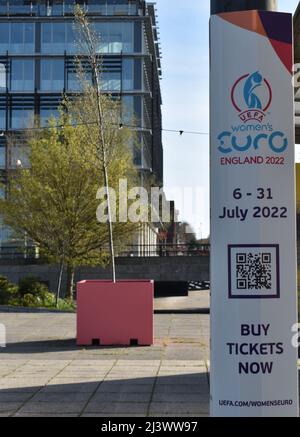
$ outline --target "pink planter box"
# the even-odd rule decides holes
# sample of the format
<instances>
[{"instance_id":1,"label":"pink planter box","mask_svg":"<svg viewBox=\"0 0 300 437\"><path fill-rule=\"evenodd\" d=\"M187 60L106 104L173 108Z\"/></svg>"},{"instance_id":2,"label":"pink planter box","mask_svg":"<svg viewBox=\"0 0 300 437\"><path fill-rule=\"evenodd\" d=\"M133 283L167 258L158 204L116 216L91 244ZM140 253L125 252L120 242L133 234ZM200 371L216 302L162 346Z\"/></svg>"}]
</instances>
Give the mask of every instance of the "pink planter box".
<instances>
[{"instance_id":1,"label":"pink planter box","mask_svg":"<svg viewBox=\"0 0 300 437\"><path fill-rule=\"evenodd\" d=\"M154 281L118 281L116 284L111 281L99 280L91 280L89 281L82 281L77 284L77 345L89 345L93 344L106 345L153 345L153 311Z\"/></svg>"}]
</instances>

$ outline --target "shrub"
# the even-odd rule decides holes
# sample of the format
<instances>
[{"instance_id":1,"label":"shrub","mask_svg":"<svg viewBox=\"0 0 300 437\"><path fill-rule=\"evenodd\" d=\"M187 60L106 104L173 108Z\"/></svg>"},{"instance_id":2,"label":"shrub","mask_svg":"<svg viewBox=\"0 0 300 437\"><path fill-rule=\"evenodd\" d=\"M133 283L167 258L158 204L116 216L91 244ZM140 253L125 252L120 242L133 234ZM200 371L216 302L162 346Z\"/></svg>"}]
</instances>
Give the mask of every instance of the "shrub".
<instances>
[{"instance_id":1,"label":"shrub","mask_svg":"<svg viewBox=\"0 0 300 437\"><path fill-rule=\"evenodd\" d=\"M42 301L42 305L46 307L54 307L56 302L55 295L52 293L48 291L46 291L41 297Z\"/></svg>"},{"instance_id":2,"label":"shrub","mask_svg":"<svg viewBox=\"0 0 300 437\"><path fill-rule=\"evenodd\" d=\"M37 296L29 293L27 294L26 294L22 297L21 302L22 306L27 307L37 307L41 306L42 303L40 298Z\"/></svg>"},{"instance_id":3,"label":"shrub","mask_svg":"<svg viewBox=\"0 0 300 437\"><path fill-rule=\"evenodd\" d=\"M75 303L69 300L65 299L59 299L57 309L63 311L71 311L75 310L76 306Z\"/></svg>"},{"instance_id":4,"label":"shrub","mask_svg":"<svg viewBox=\"0 0 300 437\"><path fill-rule=\"evenodd\" d=\"M56 308L56 298L54 294L49 291L47 286L39 281L38 278L32 277L25 277L19 281L19 288L17 285L10 283L6 277L0 275L0 305L6 305L30 307L37 307ZM62 310L74 310L75 305L67 300L63 299L59 299L57 309Z\"/></svg>"},{"instance_id":5,"label":"shrub","mask_svg":"<svg viewBox=\"0 0 300 437\"><path fill-rule=\"evenodd\" d=\"M45 294L49 292L48 287L44 284L40 282L38 278L31 276L27 276L29 277L22 278L19 282L19 294L22 298L27 294L29 294L42 298L46 295Z\"/></svg>"},{"instance_id":6,"label":"shrub","mask_svg":"<svg viewBox=\"0 0 300 437\"><path fill-rule=\"evenodd\" d=\"M18 300L18 287L14 284L10 283L8 279L4 276L0 276L0 304L5 305L9 304L14 300Z\"/></svg>"}]
</instances>

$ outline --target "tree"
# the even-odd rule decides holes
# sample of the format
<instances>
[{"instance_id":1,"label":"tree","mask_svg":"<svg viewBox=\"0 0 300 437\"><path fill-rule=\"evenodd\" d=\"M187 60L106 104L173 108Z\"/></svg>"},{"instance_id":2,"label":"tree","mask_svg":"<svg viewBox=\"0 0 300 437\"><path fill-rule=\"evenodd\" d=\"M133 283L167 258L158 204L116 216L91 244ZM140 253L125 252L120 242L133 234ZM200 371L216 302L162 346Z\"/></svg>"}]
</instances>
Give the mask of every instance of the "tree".
<instances>
[{"instance_id":1,"label":"tree","mask_svg":"<svg viewBox=\"0 0 300 437\"><path fill-rule=\"evenodd\" d=\"M114 100L101 92L101 79L102 61L97 49L100 41L80 7L75 7L75 17L78 27L78 43L82 48L82 55L77 57L77 74L81 89L80 94L72 97L65 97L58 121L51 120L49 128L33 135L28 139L29 161L30 169L17 169L9 179L9 197L0 203L5 222L20 234L26 232L31 239L40 246L41 251L51 262L60 263L59 285L64 266L68 267L68 296L71 297L75 267L79 265L100 265L110 262L112 269L112 281L116 280L114 248L114 242L119 244L130 237L139 225L131 223L113 223L111 207L110 188L118 192L119 179L127 178L129 190L138 175L133 165L131 146L135 147L134 133L122 126L120 102ZM107 206L107 224L97 223L95 213L97 207L96 192L101 186L105 187Z\"/></svg>"},{"instance_id":2,"label":"tree","mask_svg":"<svg viewBox=\"0 0 300 437\"><path fill-rule=\"evenodd\" d=\"M24 235L24 231L40 248L41 252L51 263L60 263L60 274L64 266L68 267L69 276L67 296L71 299L75 266L81 265L103 265L109 262L109 237L107 225L96 220L96 212L99 202L96 198L97 191L104 183L102 162L98 157L98 124L82 124L78 110L90 115L97 104L94 89L91 90L76 98L74 102L66 100L58 120L51 119L49 128L35 131L28 137L28 156L29 168L19 168L10 173L8 183L8 198L0 200L0 209L5 223L14 229L17 234ZM102 107L105 114L109 113L110 123L105 124L105 139L109 159L107 169L111 187L118 193L119 178L127 178L129 188L135 182L136 172L132 162L132 156L128 146L131 134L129 130L116 127L118 119L118 103L113 101L108 97L102 96ZM115 222L114 227L115 242L122 245L137 228L138 224ZM118 199L115 207L119 208Z\"/></svg>"},{"instance_id":3,"label":"tree","mask_svg":"<svg viewBox=\"0 0 300 437\"><path fill-rule=\"evenodd\" d=\"M75 15L76 21L79 26L79 43L82 47L89 65L92 77L92 87L87 86L84 88L92 90L93 101L97 104L92 106L93 112L92 111L93 118L97 127L97 158L101 163L101 168L107 200L107 222L109 241L110 261L112 272L112 281L116 283L115 256L114 251L113 230L111 212L111 206L109 186L109 177L108 173L110 145L111 139L106 132L106 126L109 121L105 108L103 96L101 91L102 59L97 49L100 45L100 41L89 22L83 10L79 5L75 5ZM81 58L77 58L78 66L78 75L84 85L85 73L85 69L81 62ZM80 118L85 122L88 120L86 112L79 111Z\"/></svg>"}]
</instances>

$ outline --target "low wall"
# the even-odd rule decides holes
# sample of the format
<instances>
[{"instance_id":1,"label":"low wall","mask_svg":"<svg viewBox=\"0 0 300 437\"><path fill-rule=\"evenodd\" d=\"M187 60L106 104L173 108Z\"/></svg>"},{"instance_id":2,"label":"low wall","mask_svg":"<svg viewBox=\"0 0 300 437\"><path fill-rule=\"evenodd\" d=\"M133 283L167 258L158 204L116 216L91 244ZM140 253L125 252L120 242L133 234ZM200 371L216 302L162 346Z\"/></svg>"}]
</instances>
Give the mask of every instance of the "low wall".
<instances>
[{"instance_id":1,"label":"low wall","mask_svg":"<svg viewBox=\"0 0 300 437\"><path fill-rule=\"evenodd\" d=\"M177 282L200 281L209 281L209 256L180 256L178 257L121 257L116 259L116 270L118 279L152 279L158 282ZM36 276L42 281L46 282L51 290L57 289L58 273L58 266L43 264L17 263L19 264L5 263L0 263L0 274L8 277L10 281L16 283L22 278L26 276ZM82 267L77 269L75 278L76 282L85 279L110 279L110 269L98 267L90 268ZM65 288L66 282L66 274L64 271L63 280L63 289Z\"/></svg>"}]
</instances>

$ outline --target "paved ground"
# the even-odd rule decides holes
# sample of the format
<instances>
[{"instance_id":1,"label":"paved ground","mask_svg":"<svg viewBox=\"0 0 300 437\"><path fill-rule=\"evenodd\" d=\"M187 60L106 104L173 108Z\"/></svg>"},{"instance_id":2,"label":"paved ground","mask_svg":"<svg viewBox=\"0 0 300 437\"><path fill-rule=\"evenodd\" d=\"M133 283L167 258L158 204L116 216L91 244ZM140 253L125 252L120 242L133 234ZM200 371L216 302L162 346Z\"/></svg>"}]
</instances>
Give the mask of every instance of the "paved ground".
<instances>
[{"instance_id":1,"label":"paved ground","mask_svg":"<svg viewBox=\"0 0 300 437\"><path fill-rule=\"evenodd\" d=\"M113 360L117 359L140 360L203 360L208 359L209 315L186 315L158 314L154 316L155 326L155 344L150 347L77 347L75 343L75 314L43 313L0 313L0 322L6 326L7 334L7 348L0 350L1 360L18 359L22 360L27 357L32 360L58 360Z\"/></svg>"},{"instance_id":2,"label":"paved ground","mask_svg":"<svg viewBox=\"0 0 300 437\"><path fill-rule=\"evenodd\" d=\"M200 416L208 414L209 395L207 366L208 360L209 315L187 315L155 314L155 344L151 347L136 347L122 348L96 347L80 348L75 345L75 314L0 313L0 322L7 327L7 348L0 348L0 416L55 416L59 415L84 416L174 416Z\"/></svg>"},{"instance_id":3,"label":"paved ground","mask_svg":"<svg viewBox=\"0 0 300 437\"><path fill-rule=\"evenodd\" d=\"M155 327L155 344L150 347L77 347L75 343L75 314L47 313L5 313L0 311L0 322L6 326L7 334L7 348L0 348L0 416L99 416L110 417L117 416L142 417L169 416L207 416L209 409L209 360L209 314L158 314L154 315ZM192 304L190 300L175 298L168 301L174 308L183 309ZM199 295L191 295L194 303L198 301Z\"/></svg>"},{"instance_id":4,"label":"paved ground","mask_svg":"<svg viewBox=\"0 0 300 437\"><path fill-rule=\"evenodd\" d=\"M196 291L190 291L188 296L169 297L155 298L154 305L155 311L160 312L166 311L171 312L190 312L209 313L210 303L210 291L207 290Z\"/></svg>"}]
</instances>

